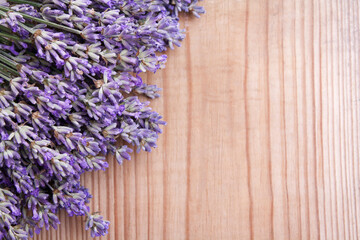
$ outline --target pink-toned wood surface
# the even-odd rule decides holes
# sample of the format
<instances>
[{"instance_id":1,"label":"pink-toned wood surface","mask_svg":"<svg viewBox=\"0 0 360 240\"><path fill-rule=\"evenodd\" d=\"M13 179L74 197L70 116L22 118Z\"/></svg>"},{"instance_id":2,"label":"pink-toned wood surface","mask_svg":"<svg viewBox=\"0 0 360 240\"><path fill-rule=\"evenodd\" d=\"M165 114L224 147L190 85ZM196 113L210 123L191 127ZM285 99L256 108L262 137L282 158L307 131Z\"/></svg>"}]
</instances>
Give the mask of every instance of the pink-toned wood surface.
<instances>
[{"instance_id":1,"label":"pink-toned wood surface","mask_svg":"<svg viewBox=\"0 0 360 240\"><path fill-rule=\"evenodd\" d=\"M99 211L111 222L109 234L101 240L166 239L221 240L246 239L337 239L360 239L359 137L360 89L360 3L356 0L206 0L201 3L208 12L200 19L184 16L181 22L188 32L182 47L170 52L166 69L146 77L148 82L159 84L163 89L163 97L152 102L153 108L162 114L168 123L160 139L158 148L150 154L141 153L119 167L109 155L110 168L106 171L86 174L82 180L95 196L90 205L93 211ZM36 240L91 240L89 233L85 232L83 218L71 218L62 213L60 230L44 231Z\"/></svg>"}]
</instances>

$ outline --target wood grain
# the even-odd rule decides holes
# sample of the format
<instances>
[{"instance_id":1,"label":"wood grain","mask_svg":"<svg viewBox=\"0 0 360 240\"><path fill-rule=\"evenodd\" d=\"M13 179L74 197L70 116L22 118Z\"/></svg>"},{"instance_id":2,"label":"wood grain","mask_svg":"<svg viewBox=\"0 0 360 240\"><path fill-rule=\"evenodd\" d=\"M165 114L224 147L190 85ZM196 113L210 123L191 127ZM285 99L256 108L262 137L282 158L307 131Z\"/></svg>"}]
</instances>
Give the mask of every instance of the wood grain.
<instances>
[{"instance_id":1,"label":"wood grain","mask_svg":"<svg viewBox=\"0 0 360 240\"><path fill-rule=\"evenodd\" d=\"M188 32L182 47L170 52L166 69L156 74L146 76L148 83L158 83L163 89L163 97L152 102L153 108L162 114L168 123L160 139L158 148L150 154L141 153L119 167L109 155L109 171L86 174L82 180L95 196L90 205L93 211L100 211L111 223L110 234L102 239L116 240L169 239L219 240L246 239L360 239L359 137L360 43L360 3L356 0L208 0L201 3L208 12L199 20L183 15L182 25ZM84 231L84 219L68 217L61 212L61 229L42 233L36 240L90 240L89 233Z\"/></svg>"}]
</instances>

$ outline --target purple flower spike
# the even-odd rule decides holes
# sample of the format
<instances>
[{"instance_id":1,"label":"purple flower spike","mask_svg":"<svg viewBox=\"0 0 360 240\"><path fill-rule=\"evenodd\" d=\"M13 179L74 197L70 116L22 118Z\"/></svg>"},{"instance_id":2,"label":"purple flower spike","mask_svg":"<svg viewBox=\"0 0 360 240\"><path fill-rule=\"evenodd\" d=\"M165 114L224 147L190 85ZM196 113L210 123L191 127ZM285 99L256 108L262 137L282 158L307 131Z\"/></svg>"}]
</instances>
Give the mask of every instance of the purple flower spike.
<instances>
[{"instance_id":1,"label":"purple flower spike","mask_svg":"<svg viewBox=\"0 0 360 240\"><path fill-rule=\"evenodd\" d=\"M81 33L81 35L85 40L89 42L94 43L97 41L98 41L102 40L103 36L102 38L101 32L103 28L102 27L98 27L94 26L96 25L90 24L84 28Z\"/></svg>"},{"instance_id":2,"label":"purple flower spike","mask_svg":"<svg viewBox=\"0 0 360 240\"><path fill-rule=\"evenodd\" d=\"M74 81L81 80L84 78L84 74L89 74L90 72L91 66L88 62L87 60L79 58L74 57L70 57L65 60L64 72L66 77L70 77L70 80L74 82Z\"/></svg>"},{"instance_id":3,"label":"purple flower spike","mask_svg":"<svg viewBox=\"0 0 360 240\"><path fill-rule=\"evenodd\" d=\"M3 25L8 27L14 32L20 32L21 28L20 26L19 28L19 23L24 23L25 21L21 14L17 13L18 12L8 11L3 19L0 19L0 25Z\"/></svg>"},{"instance_id":4,"label":"purple flower spike","mask_svg":"<svg viewBox=\"0 0 360 240\"><path fill-rule=\"evenodd\" d=\"M91 231L91 237L96 237L105 236L107 233L109 226L110 222L108 221L103 220L103 217L97 214L93 214L95 215L89 215L86 221L85 227L86 225L86 230L90 229Z\"/></svg>"},{"instance_id":5,"label":"purple flower spike","mask_svg":"<svg viewBox=\"0 0 360 240\"><path fill-rule=\"evenodd\" d=\"M133 150L126 145L123 145L122 147L116 150L116 154L115 155L117 162L121 165L123 161L123 159L130 160L131 158L129 154L129 153L133 152L131 151Z\"/></svg>"},{"instance_id":6,"label":"purple flower spike","mask_svg":"<svg viewBox=\"0 0 360 240\"><path fill-rule=\"evenodd\" d=\"M35 41L35 44L37 48L37 55L42 58L52 63L53 62L55 63L57 67L59 67L63 66L65 62L64 62L63 58L68 56L70 55L66 52L66 48L67 46L64 42L60 41L65 37L63 33L55 33L39 29L34 33L33 37Z\"/></svg>"}]
</instances>

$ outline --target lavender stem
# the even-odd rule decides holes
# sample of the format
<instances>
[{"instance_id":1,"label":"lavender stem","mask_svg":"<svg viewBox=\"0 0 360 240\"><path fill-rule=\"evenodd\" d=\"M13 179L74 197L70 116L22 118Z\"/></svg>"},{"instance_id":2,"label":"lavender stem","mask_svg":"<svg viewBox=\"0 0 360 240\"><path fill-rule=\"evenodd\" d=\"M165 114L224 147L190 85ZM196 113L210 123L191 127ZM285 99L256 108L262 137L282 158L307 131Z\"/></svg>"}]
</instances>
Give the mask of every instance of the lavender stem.
<instances>
[{"instance_id":1,"label":"lavender stem","mask_svg":"<svg viewBox=\"0 0 360 240\"><path fill-rule=\"evenodd\" d=\"M0 32L0 37L8 38L14 40L20 41L28 43L31 43L31 41L27 39L22 39L19 37L15 35L10 34L2 32Z\"/></svg>"},{"instance_id":2,"label":"lavender stem","mask_svg":"<svg viewBox=\"0 0 360 240\"><path fill-rule=\"evenodd\" d=\"M39 7L39 9L42 5L41 3L33 2L34 1L20 0L6 0L9 2L21 4L26 4L31 5L35 7Z\"/></svg>"},{"instance_id":3,"label":"lavender stem","mask_svg":"<svg viewBox=\"0 0 360 240\"><path fill-rule=\"evenodd\" d=\"M2 73L4 72L0 72L0 77L8 81L12 80L7 76Z\"/></svg>"},{"instance_id":4,"label":"lavender stem","mask_svg":"<svg viewBox=\"0 0 360 240\"><path fill-rule=\"evenodd\" d=\"M2 63L0 63L0 68L8 72L10 72L15 75L19 75L17 71Z\"/></svg>"},{"instance_id":5,"label":"lavender stem","mask_svg":"<svg viewBox=\"0 0 360 240\"><path fill-rule=\"evenodd\" d=\"M16 68L17 64L13 61L10 59L9 59L3 55L2 55L0 51L0 61L12 67Z\"/></svg>"}]
</instances>

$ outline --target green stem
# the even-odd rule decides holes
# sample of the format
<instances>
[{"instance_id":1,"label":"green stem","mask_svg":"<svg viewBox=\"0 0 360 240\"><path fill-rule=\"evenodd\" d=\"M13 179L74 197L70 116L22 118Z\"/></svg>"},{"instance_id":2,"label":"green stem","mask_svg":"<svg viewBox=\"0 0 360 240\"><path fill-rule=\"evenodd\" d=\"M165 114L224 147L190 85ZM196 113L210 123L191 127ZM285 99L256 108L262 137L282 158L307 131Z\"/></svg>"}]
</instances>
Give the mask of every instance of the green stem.
<instances>
[{"instance_id":1,"label":"green stem","mask_svg":"<svg viewBox=\"0 0 360 240\"><path fill-rule=\"evenodd\" d=\"M19 75L18 71L17 71L12 68L8 68L10 67L2 63L0 63L0 68L1 68L6 72L8 72L15 75Z\"/></svg>"},{"instance_id":2,"label":"green stem","mask_svg":"<svg viewBox=\"0 0 360 240\"><path fill-rule=\"evenodd\" d=\"M0 25L0 28L1 32L13 33L10 29L2 25Z\"/></svg>"},{"instance_id":3,"label":"green stem","mask_svg":"<svg viewBox=\"0 0 360 240\"><path fill-rule=\"evenodd\" d=\"M27 39L23 39L15 35L10 34L2 32L0 32L0 37L8 38L14 40L20 41L28 43L31 43L31 41Z\"/></svg>"},{"instance_id":4,"label":"green stem","mask_svg":"<svg viewBox=\"0 0 360 240\"><path fill-rule=\"evenodd\" d=\"M6 52L0 50L0 54L4 56L2 57L5 57L11 61L12 61L14 65L15 63L17 67L19 64L23 64L16 61L16 56L13 55ZM31 53L27 53L27 55L31 55Z\"/></svg>"},{"instance_id":5,"label":"green stem","mask_svg":"<svg viewBox=\"0 0 360 240\"><path fill-rule=\"evenodd\" d=\"M34 34L36 30L32 29L34 28L28 27L28 26L24 24L19 22L18 25L22 27L26 30L32 34Z\"/></svg>"},{"instance_id":6,"label":"green stem","mask_svg":"<svg viewBox=\"0 0 360 240\"><path fill-rule=\"evenodd\" d=\"M9 81L12 79L10 78L9 77L5 75L0 72L0 77L5 79L5 80Z\"/></svg>"},{"instance_id":7,"label":"green stem","mask_svg":"<svg viewBox=\"0 0 360 240\"><path fill-rule=\"evenodd\" d=\"M32 5L32 6L40 8L42 5L41 3L33 2L34 1L20 0L8 0L6 1L20 4L25 4Z\"/></svg>"},{"instance_id":8,"label":"green stem","mask_svg":"<svg viewBox=\"0 0 360 240\"><path fill-rule=\"evenodd\" d=\"M11 44L11 41L10 41L5 38L0 36L0 43L8 45Z\"/></svg>"},{"instance_id":9,"label":"green stem","mask_svg":"<svg viewBox=\"0 0 360 240\"><path fill-rule=\"evenodd\" d=\"M46 20L31 16L27 14L19 12L17 12L25 18L39 23L45 24L48 26L56 28L62 30L72 33L76 34L81 35L81 31L62 25L50 22ZM0 5L0 10L7 12L10 11L14 11L6 7ZM14 12L16 12L15 10Z\"/></svg>"},{"instance_id":10,"label":"green stem","mask_svg":"<svg viewBox=\"0 0 360 240\"><path fill-rule=\"evenodd\" d=\"M8 52L1 51L1 54L6 57L16 62L14 59L14 56L7 53Z\"/></svg>"},{"instance_id":11,"label":"green stem","mask_svg":"<svg viewBox=\"0 0 360 240\"><path fill-rule=\"evenodd\" d=\"M0 55L1 54L11 60L17 64L23 64L16 61L18 60L16 59L17 57L13 55L3 51L0 51ZM26 55L37 59L39 57L35 57L37 56L31 52L27 52Z\"/></svg>"},{"instance_id":12,"label":"green stem","mask_svg":"<svg viewBox=\"0 0 360 240\"><path fill-rule=\"evenodd\" d=\"M16 70L17 64L17 63L10 59L9 59L3 55L2 55L0 51L0 61L10 66L11 67L15 68Z\"/></svg>"}]
</instances>

